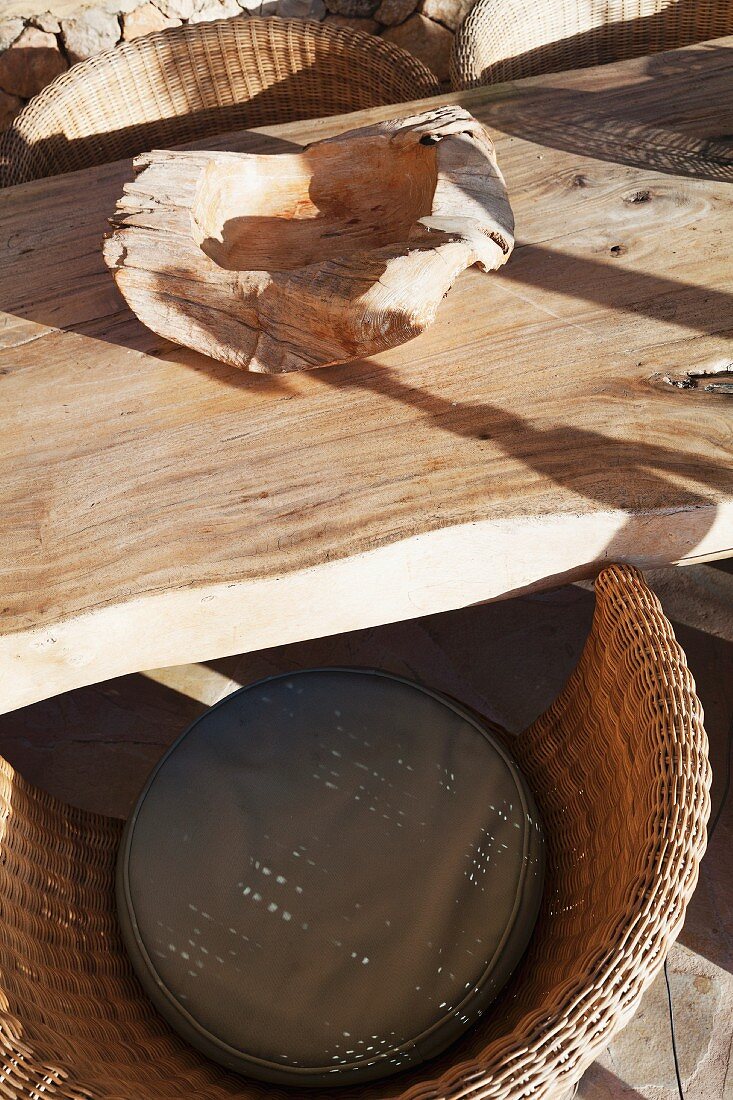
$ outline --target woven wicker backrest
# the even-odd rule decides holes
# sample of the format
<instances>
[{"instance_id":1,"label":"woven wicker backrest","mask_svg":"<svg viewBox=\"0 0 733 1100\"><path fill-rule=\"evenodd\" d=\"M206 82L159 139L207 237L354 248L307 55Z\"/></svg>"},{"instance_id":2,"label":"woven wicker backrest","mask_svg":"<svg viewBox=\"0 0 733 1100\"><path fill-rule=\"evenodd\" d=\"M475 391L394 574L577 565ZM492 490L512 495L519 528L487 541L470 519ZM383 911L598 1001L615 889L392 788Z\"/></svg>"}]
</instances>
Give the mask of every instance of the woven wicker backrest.
<instances>
[{"instance_id":1,"label":"woven wicker backrest","mask_svg":"<svg viewBox=\"0 0 733 1100\"><path fill-rule=\"evenodd\" d=\"M0 141L0 184L6 186L132 156L154 147L168 147L232 130L341 113L438 94L436 77L413 56L383 39L340 27L298 20L244 18L192 24L144 36L80 63L61 75L26 106Z\"/></svg>"},{"instance_id":2,"label":"woven wicker backrest","mask_svg":"<svg viewBox=\"0 0 733 1100\"><path fill-rule=\"evenodd\" d=\"M557 701L518 740L513 749L534 790L544 820L548 858L545 897L530 948L500 1000L457 1045L418 1069L381 1082L313 1093L339 1100L558 1100L634 1012L680 930L705 848L710 776L702 714L685 658L657 600L634 569L610 567L598 578L595 620L582 659ZM28 786L0 759L0 1063L3 1067L2 1096L142 1100L228 1100L273 1100L293 1092L228 1074L175 1037L144 997L120 944L114 901L114 868L121 823L68 808Z\"/></svg>"},{"instance_id":3,"label":"woven wicker backrest","mask_svg":"<svg viewBox=\"0 0 733 1100\"><path fill-rule=\"evenodd\" d=\"M733 0L479 0L456 35L451 61L451 75L454 88L461 89L546 73L607 63L676 48L733 33Z\"/></svg>"}]
</instances>

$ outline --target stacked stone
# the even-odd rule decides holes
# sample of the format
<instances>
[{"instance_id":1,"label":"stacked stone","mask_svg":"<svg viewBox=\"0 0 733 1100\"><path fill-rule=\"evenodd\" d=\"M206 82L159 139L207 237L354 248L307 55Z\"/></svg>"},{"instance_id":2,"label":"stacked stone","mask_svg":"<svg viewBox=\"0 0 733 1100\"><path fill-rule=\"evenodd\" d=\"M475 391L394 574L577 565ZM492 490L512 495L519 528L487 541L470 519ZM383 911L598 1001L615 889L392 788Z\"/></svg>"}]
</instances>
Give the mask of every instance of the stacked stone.
<instances>
[{"instance_id":1,"label":"stacked stone","mask_svg":"<svg viewBox=\"0 0 733 1100\"><path fill-rule=\"evenodd\" d=\"M143 0L96 0L95 6L85 6L90 0L80 0L77 10L66 0L56 0L56 9L26 16L0 17L0 131L8 126L25 103L72 64L144 34L187 23L239 16L262 15L319 20L383 36L420 58L443 83L448 81L448 61L454 34L475 0Z\"/></svg>"}]
</instances>

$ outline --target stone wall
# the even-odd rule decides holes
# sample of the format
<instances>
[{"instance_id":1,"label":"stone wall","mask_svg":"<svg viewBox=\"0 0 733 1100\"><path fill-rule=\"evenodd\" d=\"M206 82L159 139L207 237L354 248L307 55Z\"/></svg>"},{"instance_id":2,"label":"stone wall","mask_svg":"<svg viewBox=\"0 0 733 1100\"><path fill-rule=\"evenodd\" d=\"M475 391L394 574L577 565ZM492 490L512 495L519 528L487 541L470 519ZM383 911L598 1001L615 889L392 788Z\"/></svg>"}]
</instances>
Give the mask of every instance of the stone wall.
<instances>
[{"instance_id":1,"label":"stone wall","mask_svg":"<svg viewBox=\"0 0 733 1100\"><path fill-rule=\"evenodd\" d=\"M420 58L445 83L448 79L448 61L454 33L474 0L95 0L41 0L50 10L35 10L33 0L0 0L0 130L7 127L26 101L72 64L146 33L178 25L222 18L262 15L309 19L353 27L368 33L382 35Z\"/></svg>"}]
</instances>

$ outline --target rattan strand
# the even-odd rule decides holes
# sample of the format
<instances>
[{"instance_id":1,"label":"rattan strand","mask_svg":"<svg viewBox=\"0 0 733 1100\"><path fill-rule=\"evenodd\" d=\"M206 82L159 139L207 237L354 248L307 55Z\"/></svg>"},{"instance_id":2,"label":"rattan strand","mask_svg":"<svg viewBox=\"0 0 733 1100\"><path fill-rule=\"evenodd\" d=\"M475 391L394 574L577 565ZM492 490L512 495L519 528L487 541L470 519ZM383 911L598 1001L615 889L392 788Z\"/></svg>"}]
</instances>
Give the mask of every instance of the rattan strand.
<instances>
[{"instance_id":1,"label":"rattan strand","mask_svg":"<svg viewBox=\"0 0 733 1100\"><path fill-rule=\"evenodd\" d=\"M479 0L456 35L451 58L451 77L454 89L462 89L513 80L545 73L598 65L677 48L733 33L733 0L607 0L603 3L580 0Z\"/></svg>"},{"instance_id":2,"label":"rattan strand","mask_svg":"<svg viewBox=\"0 0 733 1100\"><path fill-rule=\"evenodd\" d=\"M546 897L532 944L504 997L460 1043L420 1069L381 1083L319 1093L330 1097L415 1100L512 1100L559 1097L632 1015L680 929L705 847L710 775L701 709L685 659L659 604L635 570L612 566L599 577L593 627L578 668L553 706L518 739L514 749L535 790L546 825L548 864ZM150 1008L135 981L119 942L113 898L113 874L121 823L66 807L27 785L4 763L0 772L1 819L0 922L0 1096L68 1100L218 1100L231 1097L253 1100L293 1093L233 1076L184 1046Z\"/></svg>"},{"instance_id":3,"label":"rattan strand","mask_svg":"<svg viewBox=\"0 0 733 1100\"><path fill-rule=\"evenodd\" d=\"M7 186L129 157L155 147L169 147L229 131L336 114L435 95L440 90L435 76L412 55L383 39L341 27L298 20L242 18L181 26L141 37L80 63L56 79L26 106L0 140L0 185Z\"/></svg>"}]
</instances>

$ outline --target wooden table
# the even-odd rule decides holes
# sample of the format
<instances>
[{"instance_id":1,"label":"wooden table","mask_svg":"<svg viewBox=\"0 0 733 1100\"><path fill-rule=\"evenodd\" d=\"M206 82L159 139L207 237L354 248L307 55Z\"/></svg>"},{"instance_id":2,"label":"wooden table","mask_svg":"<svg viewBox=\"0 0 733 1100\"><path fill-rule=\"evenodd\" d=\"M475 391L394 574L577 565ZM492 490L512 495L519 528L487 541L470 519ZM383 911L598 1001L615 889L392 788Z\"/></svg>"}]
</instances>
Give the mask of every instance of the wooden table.
<instances>
[{"instance_id":1,"label":"wooden table","mask_svg":"<svg viewBox=\"0 0 733 1100\"><path fill-rule=\"evenodd\" d=\"M601 562L616 559L645 565L696 560L732 552L733 542L732 404L723 374L711 381L698 373L731 369L733 320L733 149L733 38L654 57L449 96L489 124L516 213L518 247L501 274L466 273L453 288L432 330L405 346L365 362L275 378L248 375L165 343L142 328L125 307L101 259L100 239L131 166L127 161L0 192L1 562L0 698L6 710L81 684L158 665L192 661L447 609L592 575ZM406 111L404 106L232 135L220 147L272 152Z\"/></svg>"}]
</instances>

